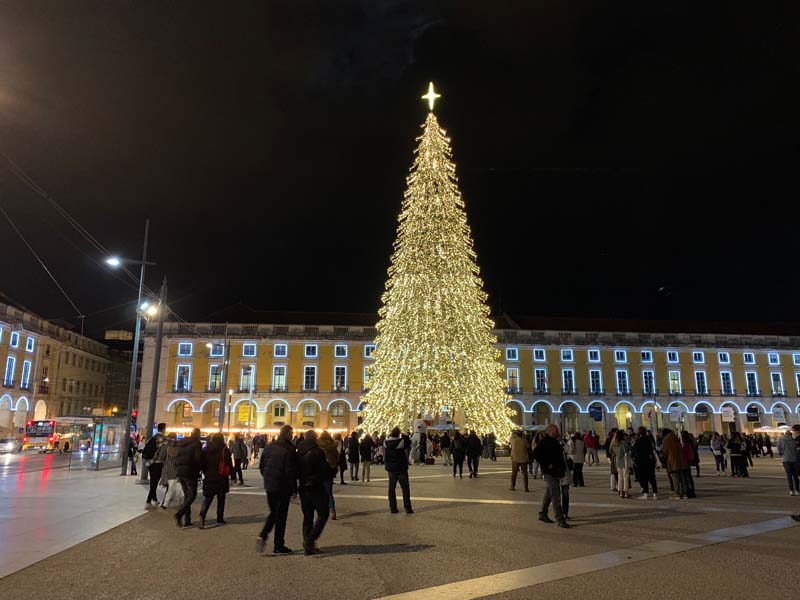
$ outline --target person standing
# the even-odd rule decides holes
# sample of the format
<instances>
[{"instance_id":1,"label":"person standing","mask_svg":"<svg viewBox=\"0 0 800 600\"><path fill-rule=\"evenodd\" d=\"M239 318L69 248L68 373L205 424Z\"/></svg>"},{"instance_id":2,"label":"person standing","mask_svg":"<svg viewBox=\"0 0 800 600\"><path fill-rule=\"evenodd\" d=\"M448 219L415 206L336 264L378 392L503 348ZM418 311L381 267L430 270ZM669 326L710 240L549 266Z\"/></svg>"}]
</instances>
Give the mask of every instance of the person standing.
<instances>
[{"instance_id":1,"label":"person standing","mask_svg":"<svg viewBox=\"0 0 800 600\"><path fill-rule=\"evenodd\" d=\"M664 456L667 467L666 467L673 484L675 493L671 497L671 499L678 500L686 499L687 489L685 478L685 470L688 469L688 464L680 442L678 438L672 430L668 428L664 428L662 432L662 453Z\"/></svg>"},{"instance_id":2,"label":"person standing","mask_svg":"<svg viewBox=\"0 0 800 600\"><path fill-rule=\"evenodd\" d=\"M554 506L555 516L559 526L563 528L569 528L564 516L561 501L561 481L566 475L566 465L565 454L560 442L560 430L555 424L549 424L545 431L545 435L534 450L534 458L540 465L546 487L538 520L547 523L553 522L548 515L550 503Z\"/></svg>"},{"instance_id":3,"label":"person standing","mask_svg":"<svg viewBox=\"0 0 800 600\"><path fill-rule=\"evenodd\" d=\"M512 433L511 442L511 453L512 469L510 490L514 492L517 478L518 471L522 471L524 483L524 491L529 493L529 485L527 465L528 463L528 445L526 439L521 430L516 430Z\"/></svg>"},{"instance_id":4,"label":"person standing","mask_svg":"<svg viewBox=\"0 0 800 600\"><path fill-rule=\"evenodd\" d=\"M611 452L612 460L616 466L618 477L618 492L620 497L624 499L630 498L629 490L630 488L630 472L632 464L630 453L627 451L626 438L625 432L621 429L617 430L614 438L611 442Z\"/></svg>"},{"instance_id":5,"label":"person standing","mask_svg":"<svg viewBox=\"0 0 800 600\"><path fill-rule=\"evenodd\" d=\"M137 471L136 464L138 457L138 444L134 438L130 437L128 441L128 456L131 467L130 475L134 476L138 475Z\"/></svg>"},{"instance_id":6,"label":"person standing","mask_svg":"<svg viewBox=\"0 0 800 600\"><path fill-rule=\"evenodd\" d=\"M483 451L483 445L480 438L479 438L474 430L471 430L466 442L466 451L468 467L470 472L469 478L477 478L480 458Z\"/></svg>"},{"instance_id":7,"label":"person standing","mask_svg":"<svg viewBox=\"0 0 800 600\"><path fill-rule=\"evenodd\" d=\"M350 481L359 481L358 472L360 455L358 435L357 431L353 431L348 439L348 445L347 458L349 465Z\"/></svg>"},{"instance_id":8,"label":"person standing","mask_svg":"<svg viewBox=\"0 0 800 600\"><path fill-rule=\"evenodd\" d=\"M691 467L695 464L696 456L696 444L692 435L687 430L681 430L681 440L684 454L687 464L687 468L684 473L685 483L686 481L687 498L694 498L696 497L694 481L691 471Z\"/></svg>"},{"instance_id":9,"label":"person standing","mask_svg":"<svg viewBox=\"0 0 800 600\"><path fill-rule=\"evenodd\" d=\"M789 487L789 496L800 496L800 425L795 424L790 431L786 432L779 440L777 446L778 453L782 460L783 467L786 475Z\"/></svg>"},{"instance_id":10,"label":"person standing","mask_svg":"<svg viewBox=\"0 0 800 600\"><path fill-rule=\"evenodd\" d=\"M642 487L642 494L639 499L646 500L652 487L652 499L657 501L656 458L655 449L645 427L640 426L633 447L632 455L633 463L636 474L636 479Z\"/></svg>"},{"instance_id":11,"label":"person standing","mask_svg":"<svg viewBox=\"0 0 800 600\"><path fill-rule=\"evenodd\" d=\"M590 466L595 465L593 458L592 450L594 446L594 439L591 433L587 431L583 437L583 441L586 454L586 463Z\"/></svg>"},{"instance_id":12,"label":"person standing","mask_svg":"<svg viewBox=\"0 0 800 600\"><path fill-rule=\"evenodd\" d=\"M419 435L419 456L420 464L424 466L426 463L428 451L428 440L427 435L423 430Z\"/></svg>"},{"instance_id":13,"label":"person standing","mask_svg":"<svg viewBox=\"0 0 800 600\"><path fill-rule=\"evenodd\" d=\"M584 487L584 482L583 469L586 456L586 452L584 443L584 439L579 432L575 432L568 445L568 453L573 463L573 483L574 487Z\"/></svg>"},{"instance_id":14,"label":"person standing","mask_svg":"<svg viewBox=\"0 0 800 600\"><path fill-rule=\"evenodd\" d=\"M748 477L747 465L743 453L743 442L739 432L734 431L731 435L726 447L730 454L731 470L732 477Z\"/></svg>"},{"instance_id":15,"label":"person standing","mask_svg":"<svg viewBox=\"0 0 800 600\"><path fill-rule=\"evenodd\" d=\"M348 451L346 439L339 432L333 437L337 445L338 457L338 467L340 482L339 480L340 485L347 485L344 479L344 473L347 469L347 455Z\"/></svg>"},{"instance_id":16,"label":"person standing","mask_svg":"<svg viewBox=\"0 0 800 600\"><path fill-rule=\"evenodd\" d=\"M540 443L545 436L544 432L540 431L535 434L532 443L532 458L531 462L532 466L531 471L534 480L538 478L541 467L537 460L535 458L535 450L536 446Z\"/></svg>"},{"instance_id":17,"label":"person standing","mask_svg":"<svg viewBox=\"0 0 800 600\"><path fill-rule=\"evenodd\" d=\"M716 432L714 432L709 443L709 449L714 457L717 476L725 475L724 460L724 454L725 450L724 443L720 435Z\"/></svg>"},{"instance_id":18,"label":"person standing","mask_svg":"<svg viewBox=\"0 0 800 600\"><path fill-rule=\"evenodd\" d=\"M164 434L166 430L166 423L159 423L157 426L157 433L148 440L142 451L143 467L148 470L149 480L149 484L148 495L146 501L145 508L158 507L157 489L164 463L156 458L158 451L166 442L166 438Z\"/></svg>"},{"instance_id":19,"label":"person standing","mask_svg":"<svg viewBox=\"0 0 800 600\"><path fill-rule=\"evenodd\" d=\"M240 433L237 433L230 445L230 453L234 461L234 465L230 474L231 482L235 482L238 476L238 485L243 486L244 484L242 469L243 464L247 459L249 455L249 451Z\"/></svg>"},{"instance_id":20,"label":"person standing","mask_svg":"<svg viewBox=\"0 0 800 600\"><path fill-rule=\"evenodd\" d=\"M329 517L329 498L323 482L334 473L327 461L324 453L317 443L317 435L315 430L309 429L300 443L297 450L297 457L299 481L299 492L303 517L302 529L304 554L308 556L319 553L316 543L322 532Z\"/></svg>"},{"instance_id":21,"label":"person standing","mask_svg":"<svg viewBox=\"0 0 800 600\"><path fill-rule=\"evenodd\" d=\"M445 467L452 466L451 440L448 432L446 430L440 439L440 446L443 459L443 464Z\"/></svg>"},{"instance_id":22,"label":"person standing","mask_svg":"<svg viewBox=\"0 0 800 600\"><path fill-rule=\"evenodd\" d=\"M188 438L181 439L178 443L178 449L175 461L176 473L184 495L184 501L175 515L176 524L180 527L191 527L191 506L197 496L198 480L201 468L201 433L199 428L194 428Z\"/></svg>"},{"instance_id":23,"label":"person standing","mask_svg":"<svg viewBox=\"0 0 800 600\"><path fill-rule=\"evenodd\" d=\"M458 471L459 478L463 478L463 466L466 455L466 441L459 431L455 431L452 443L453 473L453 477L456 477L456 472Z\"/></svg>"},{"instance_id":24,"label":"person standing","mask_svg":"<svg viewBox=\"0 0 800 600\"><path fill-rule=\"evenodd\" d=\"M488 457L490 461L497 461L496 452L496 445L497 447L496 437L494 433L490 433L487 437L488 453Z\"/></svg>"},{"instance_id":25,"label":"person standing","mask_svg":"<svg viewBox=\"0 0 800 600\"><path fill-rule=\"evenodd\" d=\"M179 485L177 479L175 461L177 453L177 436L175 432L171 432L167 437L167 443L162 446L158 453L159 457L163 463L163 467L159 484L166 488L163 500L160 505L162 509L168 508L173 498L178 496Z\"/></svg>"},{"instance_id":26,"label":"person standing","mask_svg":"<svg viewBox=\"0 0 800 600\"><path fill-rule=\"evenodd\" d=\"M333 491L333 484L335 476L338 470L338 456L337 445L328 431L323 431L317 441L318 446L321 448L331 469L330 475L323 480L323 485L329 497L329 502L328 504L331 520L337 520L334 492Z\"/></svg>"},{"instance_id":27,"label":"person standing","mask_svg":"<svg viewBox=\"0 0 800 600\"><path fill-rule=\"evenodd\" d=\"M388 498L391 513L398 513L396 494L396 487L399 482L402 492L404 509L407 514L413 514L410 495L410 487L408 475L408 459L411 443L410 438L406 435L401 435L399 427L395 427L384 443L385 450L384 459L384 465L389 477L388 488Z\"/></svg>"},{"instance_id":28,"label":"person standing","mask_svg":"<svg viewBox=\"0 0 800 600\"><path fill-rule=\"evenodd\" d=\"M773 458L772 440L769 434L765 434L764 437L764 445L766 454L771 458Z\"/></svg>"},{"instance_id":29,"label":"person standing","mask_svg":"<svg viewBox=\"0 0 800 600\"><path fill-rule=\"evenodd\" d=\"M203 490L203 501L199 515L199 528L204 530L206 517L215 496L217 501L216 514L216 522L218 526L225 525L224 512L226 495L229 491L229 477L234 468L231 452L226 446L223 434L215 432L211 437L207 446L201 454L201 470L204 474L202 492Z\"/></svg>"},{"instance_id":30,"label":"person standing","mask_svg":"<svg viewBox=\"0 0 800 600\"><path fill-rule=\"evenodd\" d=\"M280 430L276 440L262 449L259 465L259 469L263 479L263 483L270 512L256 541L256 552L263 552L268 537L274 528L275 534L273 548L273 555L288 555L293 551L285 545L285 535L290 499L297 489L297 463L296 450L292 442L293 431L291 426L285 424Z\"/></svg>"},{"instance_id":31,"label":"person standing","mask_svg":"<svg viewBox=\"0 0 800 600\"><path fill-rule=\"evenodd\" d=\"M365 434L359 444L359 450L361 466L361 480L368 483L370 480L370 472L372 461L372 456L375 444L371 436L367 434Z\"/></svg>"}]
</instances>

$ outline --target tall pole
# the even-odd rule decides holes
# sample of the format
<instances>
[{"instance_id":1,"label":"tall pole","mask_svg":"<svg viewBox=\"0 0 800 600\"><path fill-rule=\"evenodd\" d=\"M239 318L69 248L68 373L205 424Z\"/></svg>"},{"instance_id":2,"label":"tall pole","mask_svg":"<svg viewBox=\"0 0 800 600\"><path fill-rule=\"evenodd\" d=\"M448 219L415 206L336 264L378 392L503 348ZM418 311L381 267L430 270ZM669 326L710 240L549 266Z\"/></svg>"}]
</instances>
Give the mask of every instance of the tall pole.
<instances>
[{"instance_id":1,"label":"tall pole","mask_svg":"<svg viewBox=\"0 0 800 600\"><path fill-rule=\"evenodd\" d=\"M220 399L219 416L218 420L219 424L219 432L223 433L225 421L225 406L228 382L228 375L230 351L228 337L228 324L226 321L225 328L224 351L222 383L220 391Z\"/></svg>"},{"instance_id":2,"label":"tall pole","mask_svg":"<svg viewBox=\"0 0 800 600\"><path fill-rule=\"evenodd\" d=\"M152 437L155 420L155 412L158 389L162 342L163 340L163 326L167 311L167 277L164 276L160 292L160 297L154 353L152 377L148 408L147 418L144 431L147 437ZM148 480L148 470L143 467L140 479L143 482Z\"/></svg>"},{"instance_id":3,"label":"tall pole","mask_svg":"<svg viewBox=\"0 0 800 600\"><path fill-rule=\"evenodd\" d=\"M127 407L127 411L125 419L125 427L123 433L124 447L122 450L121 470L120 475L127 475L128 458L127 453L127 446L130 436L131 412L134 406L137 368L141 325L141 306L147 256L147 251L149 231L149 219L147 219L145 224L142 259L136 307L136 318L131 369L131 373Z\"/></svg>"},{"instance_id":4,"label":"tall pole","mask_svg":"<svg viewBox=\"0 0 800 600\"><path fill-rule=\"evenodd\" d=\"M250 370L250 374L249 381L250 379L249 391L248 414L248 430L247 435L250 439L251 431L252 406L254 387L254 380L255 374L254 369L251 365Z\"/></svg>"}]
</instances>

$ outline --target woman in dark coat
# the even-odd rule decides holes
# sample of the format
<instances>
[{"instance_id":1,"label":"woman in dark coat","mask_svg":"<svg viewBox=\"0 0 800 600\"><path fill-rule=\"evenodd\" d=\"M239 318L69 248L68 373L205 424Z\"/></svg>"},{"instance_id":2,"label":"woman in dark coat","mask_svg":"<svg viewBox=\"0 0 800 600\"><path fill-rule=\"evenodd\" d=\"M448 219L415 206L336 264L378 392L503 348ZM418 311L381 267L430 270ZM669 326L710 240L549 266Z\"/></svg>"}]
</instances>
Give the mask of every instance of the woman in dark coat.
<instances>
[{"instance_id":1,"label":"woman in dark coat","mask_svg":"<svg viewBox=\"0 0 800 600\"><path fill-rule=\"evenodd\" d=\"M347 468L347 443L340 433L334 435L334 439L337 445L338 457L338 463L340 482L341 485L347 485L344 479L344 473Z\"/></svg>"},{"instance_id":2,"label":"woman in dark coat","mask_svg":"<svg viewBox=\"0 0 800 600\"><path fill-rule=\"evenodd\" d=\"M217 503L217 515L216 522L218 526L226 523L224 519L225 497L229 490L229 478L233 468L231 453L225 444L223 434L215 433L211 437L206 448L201 455L201 469L204 474L203 485L203 503L200 512L200 530L205 527L205 519L213 499L216 495Z\"/></svg>"},{"instance_id":3,"label":"woman in dark coat","mask_svg":"<svg viewBox=\"0 0 800 600\"><path fill-rule=\"evenodd\" d=\"M360 452L358 435L357 431L353 431L348 440L348 447L347 458L350 465L350 477L351 481L359 481L358 472L360 457Z\"/></svg>"},{"instance_id":4,"label":"woman in dark coat","mask_svg":"<svg viewBox=\"0 0 800 600\"><path fill-rule=\"evenodd\" d=\"M458 471L459 478L463 478L463 465L466 455L466 441L459 431L456 431L453 438L451 446L452 446L453 472L453 477L456 477L456 472Z\"/></svg>"}]
</instances>

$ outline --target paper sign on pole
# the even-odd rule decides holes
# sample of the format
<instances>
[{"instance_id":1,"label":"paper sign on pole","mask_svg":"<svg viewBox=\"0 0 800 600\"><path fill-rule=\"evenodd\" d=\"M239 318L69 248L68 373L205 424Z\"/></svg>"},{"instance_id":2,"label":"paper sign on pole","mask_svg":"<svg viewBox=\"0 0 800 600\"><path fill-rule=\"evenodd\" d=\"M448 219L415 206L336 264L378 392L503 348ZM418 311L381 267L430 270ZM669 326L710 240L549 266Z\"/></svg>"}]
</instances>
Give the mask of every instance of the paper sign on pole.
<instances>
[{"instance_id":1,"label":"paper sign on pole","mask_svg":"<svg viewBox=\"0 0 800 600\"><path fill-rule=\"evenodd\" d=\"M721 420L724 422L735 422L735 416L733 407L729 406L723 406L721 409Z\"/></svg>"},{"instance_id":2,"label":"paper sign on pole","mask_svg":"<svg viewBox=\"0 0 800 600\"><path fill-rule=\"evenodd\" d=\"M784 408L780 406L773 407L773 415L774 419L778 422L785 422L786 418L785 415Z\"/></svg>"},{"instance_id":3,"label":"paper sign on pole","mask_svg":"<svg viewBox=\"0 0 800 600\"><path fill-rule=\"evenodd\" d=\"M670 421L675 422L680 422L682 414L682 410L680 406L673 406L669 408Z\"/></svg>"}]
</instances>

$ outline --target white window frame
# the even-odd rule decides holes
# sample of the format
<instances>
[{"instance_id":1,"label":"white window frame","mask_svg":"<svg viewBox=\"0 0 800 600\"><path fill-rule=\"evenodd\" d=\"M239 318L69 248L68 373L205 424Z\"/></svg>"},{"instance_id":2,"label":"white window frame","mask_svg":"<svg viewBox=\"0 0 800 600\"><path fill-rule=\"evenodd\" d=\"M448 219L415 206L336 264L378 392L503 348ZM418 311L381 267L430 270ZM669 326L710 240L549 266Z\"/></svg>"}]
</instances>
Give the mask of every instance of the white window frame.
<instances>
[{"instance_id":1,"label":"white window frame","mask_svg":"<svg viewBox=\"0 0 800 600\"><path fill-rule=\"evenodd\" d=\"M618 394L623 395L631 395L630 381L628 371L627 369L615 369L615 380L616 390ZM620 374L624 375L625 385L626 390L622 390L620 384Z\"/></svg>"},{"instance_id":2,"label":"white window frame","mask_svg":"<svg viewBox=\"0 0 800 600\"><path fill-rule=\"evenodd\" d=\"M768 365L771 366L780 366L780 357L779 353L775 352L769 352L768 355ZM773 358L775 359L773 363Z\"/></svg>"},{"instance_id":3,"label":"white window frame","mask_svg":"<svg viewBox=\"0 0 800 600\"><path fill-rule=\"evenodd\" d=\"M348 388L347 365L334 365L333 370L333 388L337 391L342 391ZM344 383L342 386L338 386L336 382L336 377L337 369L344 369Z\"/></svg>"},{"instance_id":4,"label":"white window frame","mask_svg":"<svg viewBox=\"0 0 800 600\"><path fill-rule=\"evenodd\" d=\"M507 347L505 350L506 361L519 361L519 352L517 347Z\"/></svg>"},{"instance_id":5,"label":"white window frame","mask_svg":"<svg viewBox=\"0 0 800 600\"><path fill-rule=\"evenodd\" d=\"M20 382L21 387L28 387L30 384L30 376L32 364L30 360L24 360L22 369L21 373Z\"/></svg>"},{"instance_id":6,"label":"white window frame","mask_svg":"<svg viewBox=\"0 0 800 600\"><path fill-rule=\"evenodd\" d=\"M256 343L244 343L242 346L242 357L251 358L257 358L257 347ZM252 348L252 353L247 352L248 348Z\"/></svg>"},{"instance_id":7,"label":"white window frame","mask_svg":"<svg viewBox=\"0 0 800 600\"><path fill-rule=\"evenodd\" d=\"M560 352L561 362L574 362L574 351L570 348L562 348Z\"/></svg>"},{"instance_id":8,"label":"white window frame","mask_svg":"<svg viewBox=\"0 0 800 600\"><path fill-rule=\"evenodd\" d=\"M593 363L601 363L601 356L599 348L590 348L587 353L588 362ZM595 358L592 358L593 353L595 353Z\"/></svg>"},{"instance_id":9,"label":"white window frame","mask_svg":"<svg viewBox=\"0 0 800 600\"><path fill-rule=\"evenodd\" d=\"M248 374L251 379L252 386L255 390L256 364L248 364L244 365L240 365L240 376L239 389L250 391L250 385L245 386L245 369L249 369L250 373Z\"/></svg>"},{"instance_id":10,"label":"white window frame","mask_svg":"<svg viewBox=\"0 0 800 600\"><path fill-rule=\"evenodd\" d=\"M319 358L319 349L318 344L304 344L304 357L307 358L315 359ZM313 347L313 351L311 350Z\"/></svg>"},{"instance_id":11,"label":"white window frame","mask_svg":"<svg viewBox=\"0 0 800 600\"><path fill-rule=\"evenodd\" d=\"M19 344L19 340L20 336L19 332L15 331L11 333L10 340L9 344L10 348L18 348Z\"/></svg>"},{"instance_id":12,"label":"white window frame","mask_svg":"<svg viewBox=\"0 0 800 600\"><path fill-rule=\"evenodd\" d=\"M303 381L302 383L303 387L303 391L313 391L318 389L317 370L317 365L303 365ZM308 369L313 369L314 377L313 375L314 383L314 387L307 387L307 375Z\"/></svg>"},{"instance_id":13,"label":"white window frame","mask_svg":"<svg viewBox=\"0 0 800 600\"><path fill-rule=\"evenodd\" d=\"M285 392L288 388L287 389L287 384L288 370L287 365L283 364L274 364L272 367L271 390L281 391ZM276 385L276 369L283 369L283 375L281 376L283 379L283 385Z\"/></svg>"},{"instance_id":14,"label":"white window frame","mask_svg":"<svg viewBox=\"0 0 800 600\"><path fill-rule=\"evenodd\" d=\"M795 372L794 374L796 386L796 392L799 397L800 395L800 372Z\"/></svg>"},{"instance_id":15,"label":"white window frame","mask_svg":"<svg viewBox=\"0 0 800 600\"><path fill-rule=\"evenodd\" d=\"M743 352L742 356L743 360L743 364L748 365L754 365L756 364L755 353L751 352Z\"/></svg>"},{"instance_id":16,"label":"white window frame","mask_svg":"<svg viewBox=\"0 0 800 600\"><path fill-rule=\"evenodd\" d=\"M793 360L793 365L796 366L800 366L800 353L794 353L792 354Z\"/></svg>"},{"instance_id":17,"label":"white window frame","mask_svg":"<svg viewBox=\"0 0 800 600\"><path fill-rule=\"evenodd\" d=\"M513 392L519 392L520 388L519 375L519 367L510 367L506 369L506 384L507 388ZM514 379L516 383L512 385L511 381L511 377L512 371L515 375Z\"/></svg>"},{"instance_id":18,"label":"white window frame","mask_svg":"<svg viewBox=\"0 0 800 600\"><path fill-rule=\"evenodd\" d=\"M278 358L288 358L288 345L284 343L277 343L273 345L273 357ZM282 353L278 350L282 348Z\"/></svg>"},{"instance_id":19,"label":"white window frame","mask_svg":"<svg viewBox=\"0 0 800 600\"><path fill-rule=\"evenodd\" d=\"M783 384L782 373L773 370L770 374L770 381L773 395L784 396L786 392ZM775 376L777 376L780 390L776 390L775 385Z\"/></svg>"},{"instance_id":20,"label":"white window frame","mask_svg":"<svg viewBox=\"0 0 800 600\"><path fill-rule=\"evenodd\" d=\"M709 391L708 385L708 381L706 373L704 370L695 370L694 375L695 391L697 395L708 395ZM698 376L702 376L702 380L704 389L699 389Z\"/></svg>"},{"instance_id":21,"label":"white window frame","mask_svg":"<svg viewBox=\"0 0 800 600\"><path fill-rule=\"evenodd\" d=\"M718 363L721 364L726 365L730 365L730 353L725 351L720 351L722 352L718 352Z\"/></svg>"},{"instance_id":22,"label":"white window frame","mask_svg":"<svg viewBox=\"0 0 800 600\"><path fill-rule=\"evenodd\" d=\"M642 371L642 387L643 395L651 395L655 394L656 390L655 379L655 371L651 369L646 369ZM650 374L652 382L652 386L649 391L648 388L646 378L646 374Z\"/></svg>"},{"instance_id":23,"label":"white window frame","mask_svg":"<svg viewBox=\"0 0 800 600\"><path fill-rule=\"evenodd\" d=\"M667 373L667 390L668 394L680 395L683 392L682 387L682 379L680 370L669 370ZM672 374L677 374L678 391L672 389Z\"/></svg>"},{"instance_id":24,"label":"white window frame","mask_svg":"<svg viewBox=\"0 0 800 600\"><path fill-rule=\"evenodd\" d=\"M756 396L759 394L758 375L756 371L751 370L749 371L745 371L745 392L747 396ZM755 389L752 394L750 390L749 380L748 376L753 375L753 380L755 384Z\"/></svg>"},{"instance_id":25,"label":"white window frame","mask_svg":"<svg viewBox=\"0 0 800 600\"><path fill-rule=\"evenodd\" d=\"M549 382L547 374L547 367L536 367L534 370L534 393L546 393L549 389ZM544 376L544 387L539 387L537 390L537 372L542 372Z\"/></svg>"},{"instance_id":26,"label":"white window frame","mask_svg":"<svg viewBox=\"0 0 800 600\"><path fill-rule=\"evenodd\" d=\"M534 362L546 362L546 350L543 348L533 348L533 358Z\"/></svg>"},{"instance_id":27,"label":"white window frame","mask_svg":"<svg viewBox=\"0 0 800 600\"><path fill-rule=\"evenodd\" d=\"M286 402L279 401L274 403L273 412L272 410L273 415L273 419L276 418L286 418L286 412L287 406ZM282 414L278 414L279 408L281 413Z\"/></svg>"},{"instance_id":28,"label":"white window frame","mask_svg":"<svg viewBox=\"0 0 800 600\"><path fill-rule=\"evenodd\" d=\"M640 357L642 364L653 364L653 352L650 350L640 350Z\"/></svg>"},{"instance_id":29,"label":"white window frame","mask_svg":"<svg viewBox=\"0 0 800 600\"><path fill-rule=\"evenodd\" d=\"M567 394L575 394L576 390L575 369L573 368L562 368L562 391ZM567 388L566 381L567 377L566 376L568 372L571 377L571 388Z\"/></svg>"},{"instance_id":30,"label":"white window frame","mask_svg":"<svg viewBox=\"0 0 800 600\"><path fill-rule=\"evenodd\" d=\"M603 393L602 373L602 369L589 369L589 393L592 395L597 395ZM596 390L593 387L593 380L592 375L596 373L597 375L597 381L598 385Z\"/></svg>"},{"instance_id":31,"label":"white window frame","mask_svg":"<svg viewBox=\"0 0 800 600\"><path fill-rule=\"evenodd\" d=\"M211 342L211 347L209 350L209 357L223 357L225 353L225 344L218 342Z\"/></svg>"},{"instance_id":32,"label":"white window frame","mask_svg":"<svg viewBox=\"0 0 800 600\"><path fill-rule=\"evenodd\" d=\"M222 365L219 363L213 363L209 364L208 377L208 390L215 389L217 390L221 388L222 374ZM212 374L215 367L219 370L219 383L217 386L213 386L213 381Z\"/></svg>"},{"instance_id":33,"label":"white window frame","mask_svg":"<svg viewBox=\"0 0 800 600\"><path fill-rule=\"evenodd\" d=\"M334 358L348 358L348 346L345 344L334 344ZM339 352L341 348L345 351L341 354Z\"/></svg>"},{"instance_id":34,"label":"white window frame","mask_svg":"<svg viewBox=\"0 0 800 600\"><path fill-rule=\"evenodd\" d=\"M186 384L178 391L187 391L191 390L191 385L192 367L191 363L180 363L176 365L176 373L174 386L176 391L178 388L179 374L182 368L188 368L188 374L186 378Z\"/></svg>"},{"instance_id":35,"label":"white window frame","mask_svg":"<svg viewBox=\"0 0 800 600\"><path fill-rule=\"evenodd\" d=\"M302 418L316 418L318 413L318 408L315 402L304 402L302 410Z\"/></svg>"},{"instance_id":36,"label":"white window frame","mask_svg":"<svg viewBox=\"0 0 800 600\"><path fill-rule=\"evenodd\" d=\"M692 351L692 360L693 364L705 364L705 355L703 351L698 351L694 350L696 351Z\"/></svg>"},{"instance_id":37,"label":"white window frame","mask_svg":"<svg viewBox=\"0 0 800 600\"><path fill-rule=\"evenodd\" d=\"M178 342L177 355L179 357L191 357L192 355L193 347L192 343L188 342ZM181 348L187 345L189 349L188 353L183 353Z\"/></svg>"},{"instance_id":38,"label":"white window frame","mask_svg":"<svg viewBox=\"0 0 800 600\"><path fill-rule=\"evenodd\" d=\"M732 396L735 390L733 380L733 372L728 370L724 370L720 372L720 391L721 395L726 396ZM728 376L729 389L726 393L724 375Z\"/></svg>"},{"instance_id":39,"label":"white window frame","mask_svg":"<svg viewBox=\"0 0 800 600\"><path fill-rule=\"evenodd\" d=\"M627 351L622 349L614 349L614 362L617 364L627 364Z\"/></svg>"},{"instance_id":40,"label":"white window frame","mask_svg":"<svg viewBox=\"0 0 800 600\"><path fill-rule=\"evenodd\" d=\"M26 338L26 344L25 348L26 352L33 352L34 348L35 341L33 337L31 336L30 336Z\"/></svg>"},{"instance_id":41,"label":"white window frame","mask_svg":"<svg viewBox=\"0 0 800 600\"><path fill-rule=\"evenodd\" d=\"M376 349L376 344L366 344L364 345L363 354L364 358L372 358L372 355Z\"/></svg>"},{"instance_id":42,"label":"white window frame","mask_svg":"<svg viewBox=\"0 0 800 600\"><path fill-rule=\"evenodd\" d=\"M362 389L367 389L366 385L367 386L369 379L367 371L368 370L368 366L364 366L363 368L362 375Z\"/></svg>"},{"instance_id":43,"label":"white window frame","mask_svg":"<svg viewBox=\"0 0 800 600\"><path fill-rule=\"evenodd\" d=\"M667 364L679 364L680 359L678 351L674 350L668 350L666 353L666 360ZM671 358L674 354L674 360Z\"/></svg>"}]
</instances>

